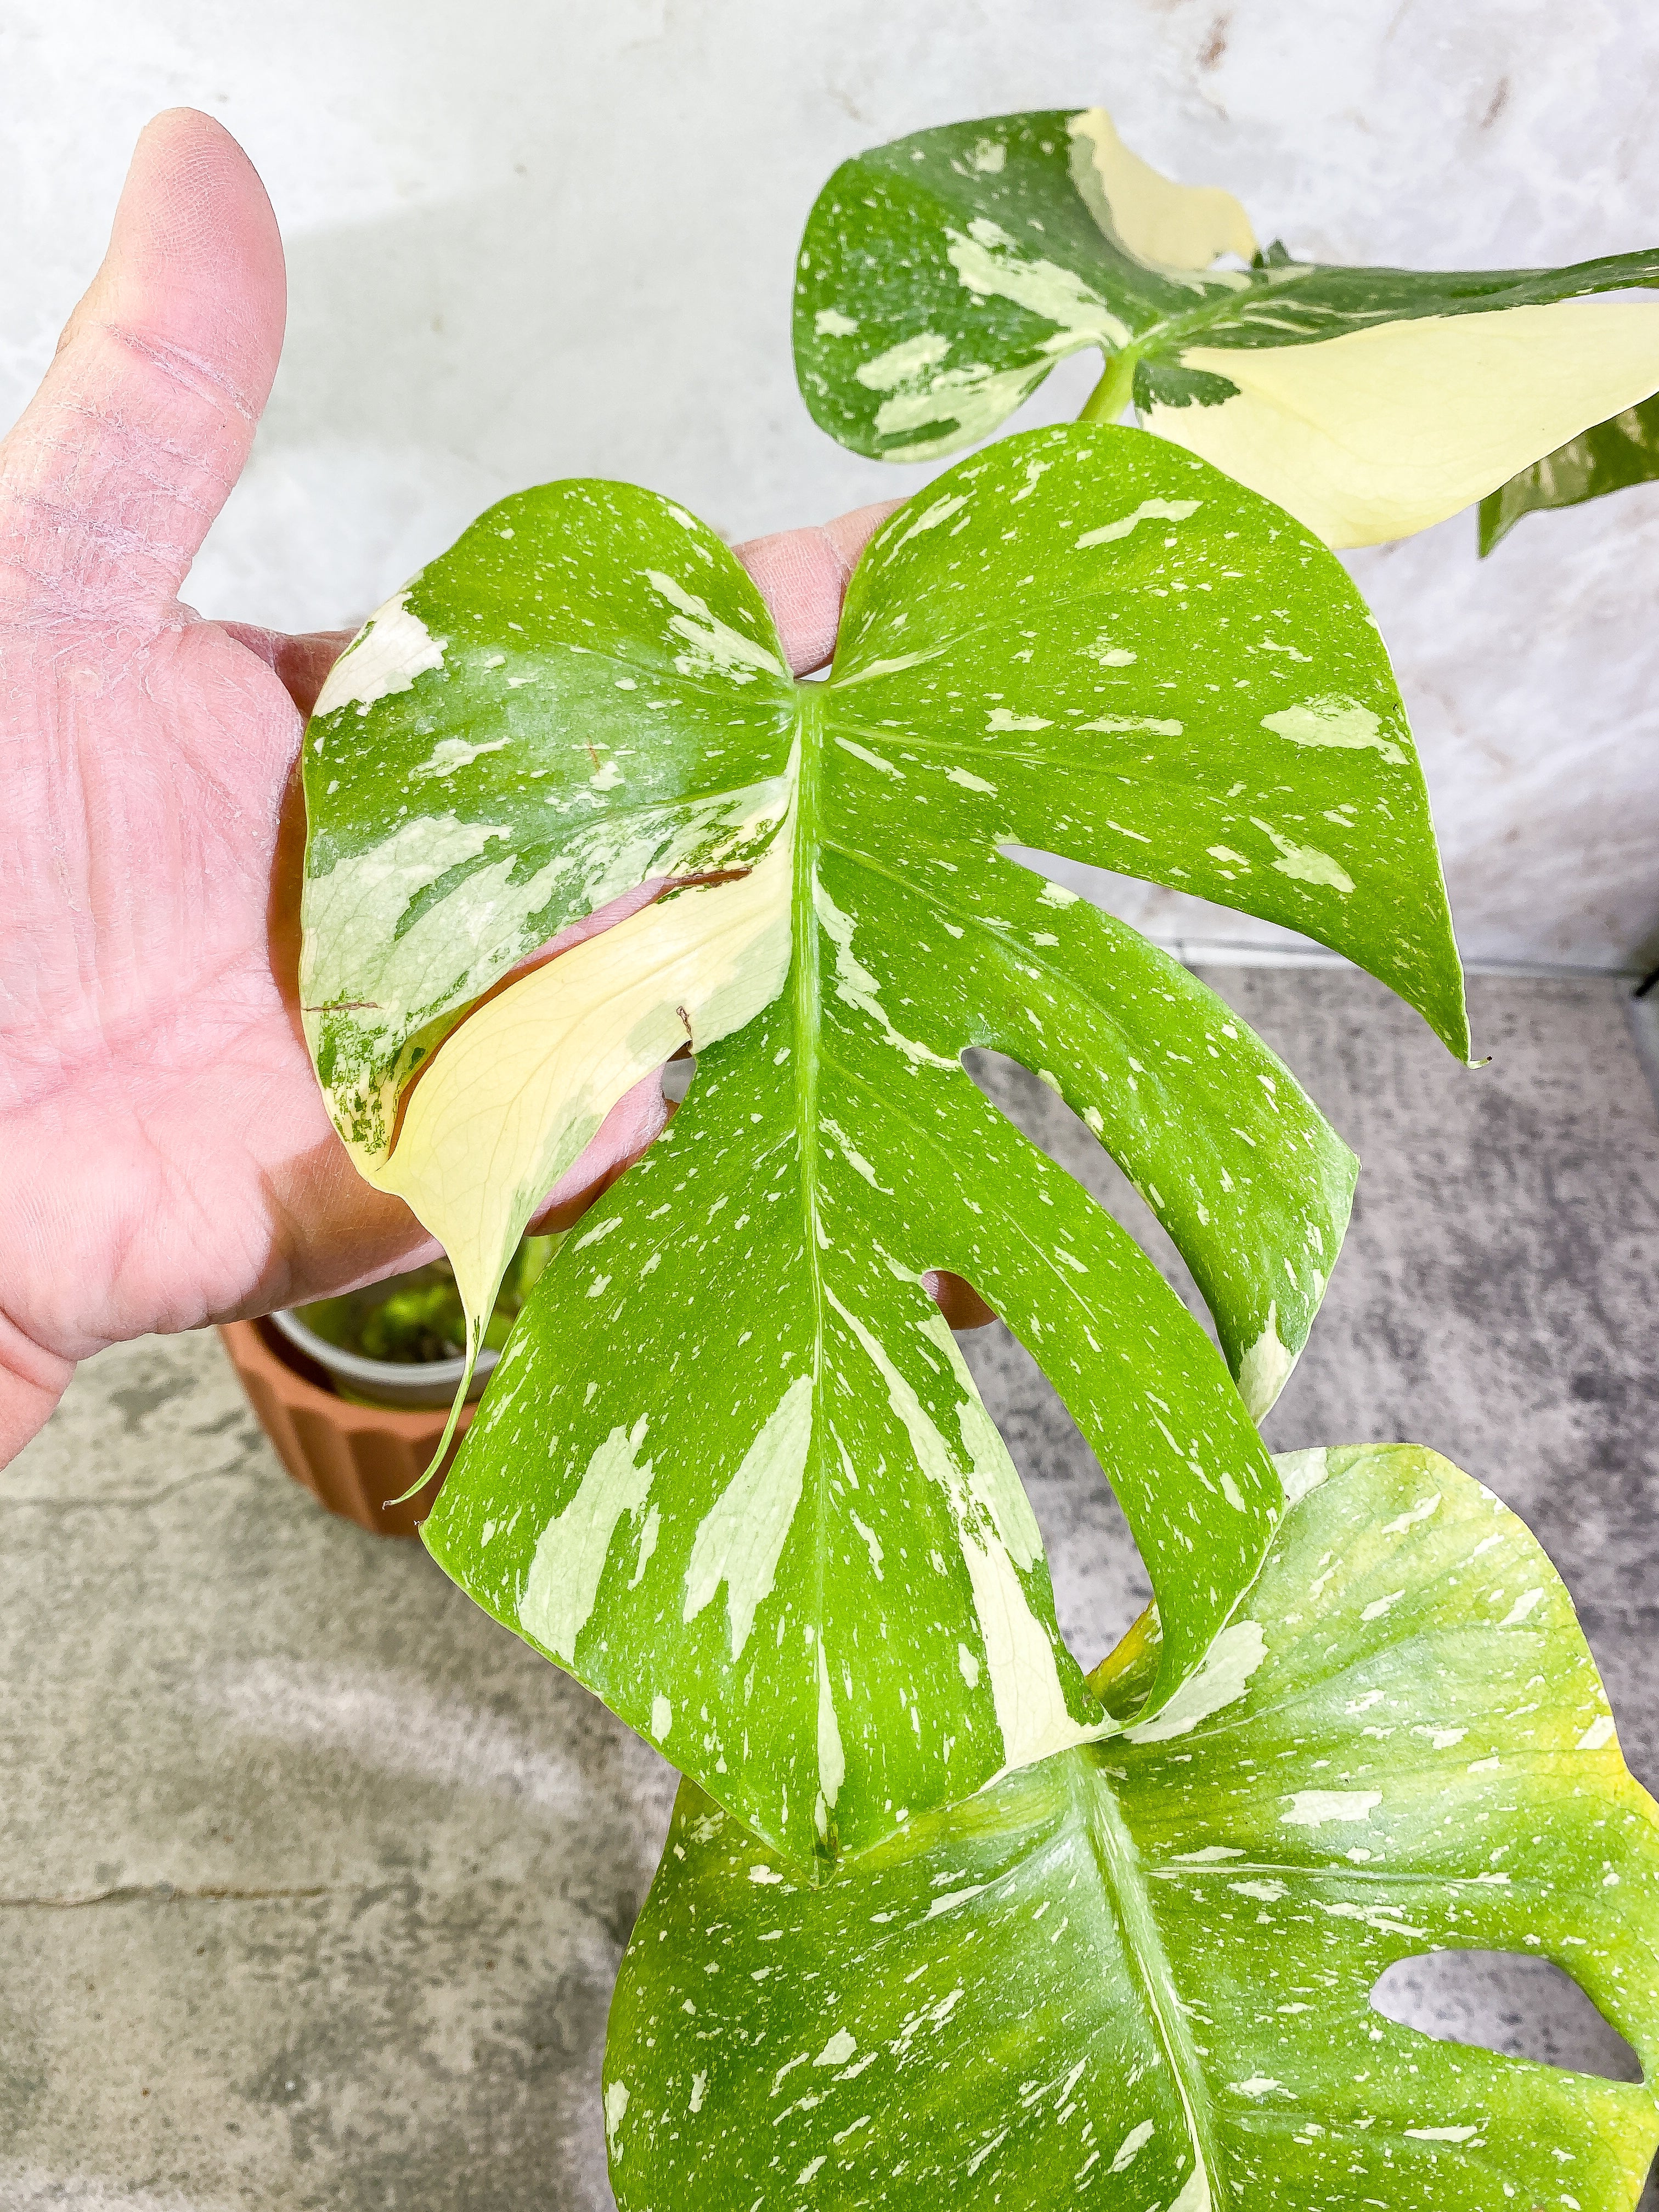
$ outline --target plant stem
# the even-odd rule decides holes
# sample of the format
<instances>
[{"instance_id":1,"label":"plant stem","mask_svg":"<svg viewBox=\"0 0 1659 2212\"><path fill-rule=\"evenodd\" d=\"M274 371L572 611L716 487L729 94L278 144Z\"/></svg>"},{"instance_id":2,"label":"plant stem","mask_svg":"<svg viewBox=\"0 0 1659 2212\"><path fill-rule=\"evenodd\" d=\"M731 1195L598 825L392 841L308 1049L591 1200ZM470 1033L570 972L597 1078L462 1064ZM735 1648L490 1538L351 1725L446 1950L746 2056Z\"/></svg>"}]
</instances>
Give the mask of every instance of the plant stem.
<instances>
[{"instance_id":1,"label":"plant stem","mask_svg":"<svg viewBox=\"0 0 1659 2212\"><path fill-rule=\"evenodd\" d=\"M1116 422L1133 398L1133 375L1139 356L1138 349L1131 348L1106 356L1104 372L1077 418L1084 422Z\"/></svg>"}]
</instances>

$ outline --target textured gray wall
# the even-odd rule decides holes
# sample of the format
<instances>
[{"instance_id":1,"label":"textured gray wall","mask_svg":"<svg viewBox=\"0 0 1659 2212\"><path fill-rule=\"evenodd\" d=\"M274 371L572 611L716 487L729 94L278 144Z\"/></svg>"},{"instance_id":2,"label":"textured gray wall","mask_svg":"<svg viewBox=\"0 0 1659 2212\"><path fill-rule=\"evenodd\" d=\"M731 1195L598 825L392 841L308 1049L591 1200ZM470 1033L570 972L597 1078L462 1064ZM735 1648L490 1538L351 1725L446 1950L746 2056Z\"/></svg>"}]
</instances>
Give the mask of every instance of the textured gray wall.
<instances>
[{"instance_id":1,"label":"textured gray wall","mask_svg":"<svg viewBox=\"0 0 1659 2212\"><path fill-rule=\"evenodd\" d=\"M838 160L908 128L1019 106L1107 103L1135 146L1182 179L1235 187L1264 235L1319 256L1457 266L1569 261L1659 239L1659 170L1649 151L1659 75L1659 15L1642 1L1345 0L1231 7L1225 0L307 0L213 9L195 0L5 0L0 29L0 422L21 406L99 252L132 137L149 112L178 100L203 106L240 134L265 176L289 242L293 305L288 354L252 469L198 563L191 590L203 610L298 627L356 621L500 493L563 473L621 475L674 495L734 537L805 521L913 486L923 474L843 455L811 424L793 391L787 331L793 249L811 196ZM1659 578L1659 488L1530 523L1478 567L1471 516L1353 562L1393 647L1425 752L1465 945L1480 958L1616 965L1637 957L1659 926L1659 787L1652 607ZM1159 893L1117 886L1115 902L1161 935L1263 942L1275 933ZM1058 372L1026 419L1073 412L1091 379L1083 360Z\"/></svg>"}]
</instances>

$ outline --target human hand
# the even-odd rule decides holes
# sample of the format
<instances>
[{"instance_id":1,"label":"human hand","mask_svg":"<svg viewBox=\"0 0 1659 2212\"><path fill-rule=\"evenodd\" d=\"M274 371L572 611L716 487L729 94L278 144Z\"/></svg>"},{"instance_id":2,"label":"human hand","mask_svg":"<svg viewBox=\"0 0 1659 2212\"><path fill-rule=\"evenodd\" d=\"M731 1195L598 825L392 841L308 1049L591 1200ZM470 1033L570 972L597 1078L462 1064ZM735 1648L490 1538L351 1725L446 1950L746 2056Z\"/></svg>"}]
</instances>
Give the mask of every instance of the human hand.
<instances>
[{"instance_id":1,"label":"human hand","mask_svg":"<svg viewBox=\"0 0 1659 2212\"><path fill-rule=\"evenodd\" d=\"M39 394L0 448L0 714L8 805L0 863L0 1465L41 1425L79 1359L118 1340L254 1314L366 1282L430 1256L436 1248L404 1204L362 1182L327 1121L301 1038L295 982L302 817L294 772L305 714L347 635L297 638L201 618L176 597L197 551L245 463L279 356L286 306L276 222L256 173L232 138L203 114L176 109L152 122L138 143L102 268L71 317ZM768 598L797 673L829 658L847 574L888 505L738 549ZM655 1076L625 1097L555 1193L538 1226L566 1226L653 1139L666 1117ZM638 892L591 919L587 934L641 902Z\"/></svg>"}]
</instances>

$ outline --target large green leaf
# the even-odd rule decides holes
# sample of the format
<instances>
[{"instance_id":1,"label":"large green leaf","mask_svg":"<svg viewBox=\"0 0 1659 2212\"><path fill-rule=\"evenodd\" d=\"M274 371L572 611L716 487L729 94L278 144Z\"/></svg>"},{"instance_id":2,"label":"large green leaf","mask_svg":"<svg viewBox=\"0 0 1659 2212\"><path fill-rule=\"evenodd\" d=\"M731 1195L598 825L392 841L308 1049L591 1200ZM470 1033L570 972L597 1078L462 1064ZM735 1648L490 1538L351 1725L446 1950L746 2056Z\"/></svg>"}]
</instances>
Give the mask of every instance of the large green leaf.
<instances>
[{"instance_id":1,"label":"large green leaf","mask_svg":"<svg viewBox=\"0 0 1659 2212\"><path fill-rule=\"evenodd\" d=\"M1625 488L1659 478L1659 394L1583 433L1524 469L1481 501L1479 519L1480 552L1486 556L1525 514L1582 503Z\"/></svg>"},{"instance_id":2,"label":"large green leaf","mask_svg":"<svg viewBox=\"0 0 1659 2212\"><path fill-rule=\"evenodd\" d=\"M1057 1633L1041 1543L1016 1476L920 1278L938 1267L969 1279L1046 1367L1102 1461L1133 1525L1163 1608L1162 1698L1196 1662L1258 1567L1278 1490L1242 1402L1195 1324L1126 1235L987 1104L960 1065L967 1046L1000 1048L1045 1075L1121 1159L1188 1255L1250 1413L1269 1405L1307 1333L1346 1224L1353 1164L1281 1066L1202 987L1122 926L1000 854L1018 842L1177 883L1319 934L1389 981L1466 1051L1461 983L1418 766L1383 651L1340 564L1284 515L1192 458L1137 433L1097 426L1036 432L958 467L883 527L854 577L830 681L788 682L759 595L716 539L668 503L623 485L556 484L494 509L380 619L403 639L400 687L382 683L374 628L345 662L308 739L307 1015L335 1117L371 1174L416 1204L481 1309L523 1220L619 1091L690 1035L699 1074L672 1130L566 1243L520 1322L426 1533L434 1553L479 1601L581 1679L782 1849L829 1859L1097 1725L1099 1716ZM387 1158L405 1068L513 961L628 883L755 864L738 878L684 890L496 992L429 1055Z\"/></svg>"},{"instance_id":3,"label":"large green leaf","mask_svg":"<svg viewBox=\"0 0 1659 2212\"><path fill-rule=\"evenodd\" d=\"M811 212L799 257L795 316L797 374L814 419L846 446L880 458L915 461L946 454L990 433L1069 352L1099 347L1108 372L1085 412L1109 420L1133 401L1142 422L1274 499L1339 547L1407 535L1484 496L1537 458L1659 388L1659 312L1625 301L1574 307L1582 295L1659 283L1659 252L1628 253L1559 270L1448 272L1296 264L1278 246L1258 256L1245 212L1228 193L1170 184L1125 149L1103 110L1026 112L921 131L860 155L835 172Z\"/></svg>"},{"instance_id":4,"label":"large green leaf","mask_svg":"<svg viewBox=\"0 0 1659 2212\"><path fill-rule=\"evenodd\" d=\"M1659 2057L1659 1810L1624 1768L1601 1689L1565 1592L1528 1532L1487 1492L1427 1450L1387 1445L1297 1455L1283 1465L1294 1504L1245 1609L1162 1717L1100 1747L1064 1753L912 1826L817 1892L688 1783L612 2002L605 2094L613 2183L622 2212L702 2201L743 2207L1046 2208L1077 2201L1133 2212L1378 2204L1488 2212L1503 2206L1629 2212L1659 2136L1652 2091L1437 2041L1380 2015L1368 1993L1392 1961L1439 1948L1520 1949L1573 1974L1650 2069Z\"/></svg>"}]
</instances>

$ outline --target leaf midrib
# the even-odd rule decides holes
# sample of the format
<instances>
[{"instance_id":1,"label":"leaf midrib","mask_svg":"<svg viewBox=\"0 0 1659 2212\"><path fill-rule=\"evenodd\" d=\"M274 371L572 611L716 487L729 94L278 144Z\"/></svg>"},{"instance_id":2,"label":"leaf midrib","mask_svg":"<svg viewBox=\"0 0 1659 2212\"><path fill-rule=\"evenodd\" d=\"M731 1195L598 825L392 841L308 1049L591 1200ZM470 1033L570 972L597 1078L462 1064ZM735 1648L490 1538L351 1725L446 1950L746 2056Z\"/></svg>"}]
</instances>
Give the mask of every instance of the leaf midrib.
<instances>
[{"instance_id":1,"label":"leaf midrib","mask_svg":"<svg viewBox=\"0 0 1659 2212\"><path fill-rule=\"evenodd\" d=\"M1093 1853L1106 1900L1117 1918L1125 1960L1139 1983L1142 1995L1181 2098L1193 2155L1205 2168L1212 2205L1229 2202L1207 2081L1157 1923L1139 1855L1106 1778L1094 1761L1067 1760L1067 1786ZM1182 2172L1182 2187L1190 2179L1190 2172Z\"/></svg>"},{"instance_id":2,"label":"leaf midrib","mask_svg":"<svg viewBox=\"0 0 1659 2212\"><path fill-rule=\"evenodd\" d=\"M794 1085L803 1243L812 1310L812 1339L810 1360L813 1413L811 1448L814 1510L812 1622L816 1636L814 1686L808 1698L816 1718L818 1668L827 1664L823 1650L830 1553L830 1485L826 1476L823 1425L818 1416L824 1401L823 1354L825 1300L818 1228L819 1199L818 1092L822 1012L817 916L814 893L821 835L823 722L822 686L796 686L796 740L799 749L792 883L792 973ZM835 1808L826 1805L823 1856L834 1859L827 1846ZM815 1806L823 1795L821 1767Z\"/></svg>"},{"instance_id":3,"label":"leaf midrib","mask_svg":"<svg viewBox=\"0 0 1659 2212\"><path fill-rule=\"evenodd\" d=\"M1183 314L1167 317L1137 333L1131 345L1119 349L1119 355L1106 356L1110 360L1128 353L1141 356L1151 350L1181 349L1193 337L1239 313L1245 303L1287 295L1322 270L1322 264L1307 264L1297 273L1263 283L1252 283L1247 291L1227 289L1223 295ZM1286 343L1322 342L1311 333L1304 340L1287 339Z\"/></svg>"}]
</instances>

